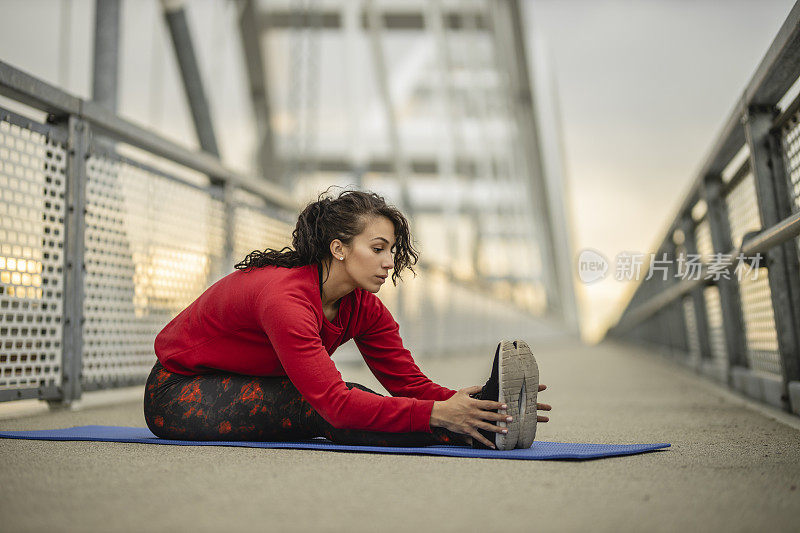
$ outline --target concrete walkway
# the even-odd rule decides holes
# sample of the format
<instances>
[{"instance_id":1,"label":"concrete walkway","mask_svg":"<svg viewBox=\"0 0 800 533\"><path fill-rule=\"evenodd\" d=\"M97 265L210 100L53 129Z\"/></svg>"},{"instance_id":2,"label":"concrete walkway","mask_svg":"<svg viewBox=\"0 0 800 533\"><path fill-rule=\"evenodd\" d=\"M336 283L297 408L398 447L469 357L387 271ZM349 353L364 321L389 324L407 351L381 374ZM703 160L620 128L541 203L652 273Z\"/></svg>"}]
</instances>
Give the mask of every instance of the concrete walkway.
<instances>
[{"instance_id":1,"label":"concrete walkway","mask_svg":"<svg viewBox=\"0 0 800 533\"><path fill-rule=\"evenodd\" d=\"M568 442L619 443L671 442L672 448L640 455L584 461L518 461L218 447L183 447L91 442L49 442L0 439L0 522L2 531L417 531L770 531L797 531L800 524L800 431L797 419L766 408L750 409L749 403L672 363L632 347L609 343L590 348L567 338L532 342L547 389L539 399L554 406L549 423L539 425L537 440ZM1 429L43 429L88 424L145 426L139 400L114 405L1 420ZM421 361L420 367L433 379L454 389L483 382L491 362L489 354ZM342 367L344 378L379 388L364 367ZM772 417L788 419L790 426Z\"/></svg>"}]
</instances>

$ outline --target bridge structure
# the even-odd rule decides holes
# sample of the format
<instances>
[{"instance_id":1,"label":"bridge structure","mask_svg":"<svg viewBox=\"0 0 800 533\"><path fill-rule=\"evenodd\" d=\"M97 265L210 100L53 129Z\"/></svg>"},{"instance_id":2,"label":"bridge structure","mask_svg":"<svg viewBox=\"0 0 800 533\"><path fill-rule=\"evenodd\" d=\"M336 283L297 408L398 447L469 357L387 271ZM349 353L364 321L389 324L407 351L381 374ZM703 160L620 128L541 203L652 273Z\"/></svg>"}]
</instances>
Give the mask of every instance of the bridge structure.
<instances>
[{"instance_id":1,"label":"bridge structure","mask_svg":"<svg viewBox=\"0 0 800 533\"><path fill-rule=\"evenodd\" d=\"M425 3L400 9L377 2L345 2L297 8L294 3L236 2L226 27L240 50L255 130L250 171L235 170L223 160L209 101L209 76L205 75L184 3L153 3L167 32L196 137L196 150L119 114L121 1L96 2L92 97L80 98L11 64L0 62L4 226L0 260L3 351L0 361L0 400L38 398L58 407L79 399L84 391L142 384L154 361L153 338L167 322L250 251L291 245L291 231L302 204L332 184L378 191L407 213L424 253L418 276L380 294L402 326L406 342L422 357L490 345L496 338L552 329L578 329L559 180L546 178L518 2L486 3ZM330 112L326 88L336 82L316 39L332 40L355 79L375 84L367 104L350 110L367 117L353 125L354 146L335 146L339 132L315 115ZM402 73L391 72L387 43L392 43L397 31L415 48ZM283 53L294 61L287 73L269 67L268 56ZM424 106L418 117L398 118L400 106ZM338 355L342 361L359 357L351 346ZM434 128L421 143L413 135ZM486 139L485 126L502 138ZM284 128L278 114L293 125Z\"/></svg>"},{"instance_id":2,"label":"bridge structure","mask_svg":"<svg viewBox=\"0 0 800 533\"><path fill-rule=\"evenodd\" d=\"M564 198L556 103L545 66L529 59L522 1L390 2L376 0L303 2L243 0L226 4L227 19L214 21L235 43L253 123L247 165L232 164L211 100L214 90L187 2L143 2L163 26L193 128L193 138L181 140L126 116L119 103L120 39L126 24L120 0L96 0L91 95L78 95L0 59L0 429L33 429L88 424L143 426L141 387L155 360L153 338L165 324L251 250L286 246L299 208L327 185L351 185L381 193L407 213L424 253L417 275L379 293L399 323L404 341L431 378L455 389L485 381L493 347L500 338L526 338L534 346L553 411L537 431L537 440L610 443L672 442L670 450L593 462L516 462L377 456L366 466L357 454L119 444L103 449L96 443L40 443L0 440L4 524L13 529L130 530L149 522L153 529L248 529L270 525L288 530L460 529L557 530L795 529L800 512L800 175L800 4L794 6L725 123L681 205L641 269L652 274L636 285L602 343L591 347L580 342L569 210ZM346 378L383 391L347 345L334 358Z\"/></svg>"}]
</instances>

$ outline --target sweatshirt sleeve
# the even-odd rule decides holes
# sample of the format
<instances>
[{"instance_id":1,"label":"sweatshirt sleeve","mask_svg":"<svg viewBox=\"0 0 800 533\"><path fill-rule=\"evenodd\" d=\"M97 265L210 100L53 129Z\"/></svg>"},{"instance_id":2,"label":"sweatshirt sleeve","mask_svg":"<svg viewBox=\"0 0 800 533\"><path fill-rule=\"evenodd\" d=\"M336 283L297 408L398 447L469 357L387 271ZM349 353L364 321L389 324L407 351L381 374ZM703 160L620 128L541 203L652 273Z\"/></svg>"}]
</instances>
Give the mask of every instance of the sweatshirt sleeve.
<instances>
[{"instance_id":1,"label":"sweatshirt sleeve","mask_svg":"<svg viewBox=\"0 0 800 533\"><path fill-rule=\"evenodd\" d=\"M453 396L457 391L436 384L424 375L414 361L410 352L403 345L399 332L399 326L381 300L367 292L362 303L364 307L362 311L364 327L354 338L356 344L370 369L382 385L394 396L443 401Z\"/></svg>"},{"instance_id":2,"label":"sweatshirt sleeve","mask_svg":"<svg viewBox=\"0 0 800 533\"><path fill-rule=\"evenodd\" d=\"M320 339L318 321L309 301L304 295L283 292L275 295L265 294L263 290L257 301L257 316L275 351L288 377L301 394L320 415L336 428L341 428L388 432L431 432L430 422L433 400L385 397L355 388L348 389Z\"/></svg>"}]
</instances>

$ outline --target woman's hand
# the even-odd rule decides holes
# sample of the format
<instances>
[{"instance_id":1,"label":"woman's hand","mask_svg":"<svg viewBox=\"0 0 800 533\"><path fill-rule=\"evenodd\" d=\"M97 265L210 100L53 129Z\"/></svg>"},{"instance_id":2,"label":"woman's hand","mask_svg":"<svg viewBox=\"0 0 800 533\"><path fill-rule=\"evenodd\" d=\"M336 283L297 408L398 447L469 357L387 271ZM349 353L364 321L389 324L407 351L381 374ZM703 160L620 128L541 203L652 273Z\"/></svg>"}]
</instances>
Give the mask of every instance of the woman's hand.
<instances>
[{"instance_id":1,"label":"woman's hand","mask_svg":"<svg viewBox=\"0 0 800 533\"><path fill-rule=\"evenodd\" d=\"M552 409L551 405L537 402L537 410L544 410L549 411ZM537 413L537 422L545 423L549 421L549 417L543 416L539 416ZM544 390L548 387L543 384L539 384L538 389L539 393ZM538 395L537 398L538 400Z\"/></svg>"},{"instance_id":2,"label":"woman's hand","mask_svg":"<svg viewBox=\"0 0 800 533\"><path fill-rule=\"evenodd\" d=\"M431 415L430 423L431 427L443 427L453 432L468 435L489 447L496 448L493 444L477 431L478 428L499 433L506 433L508 429L497 426L489 422L510 421L505 412L498 413L497 410L505 410L507 406L496 401L475 399L468 396L480 391L482 387L478 385L461 389L449 399L444 401L435 401Z\"/></svg>"},{"instance_id":3,"label":"woman's hand","mask_svg":"<svg viewBox=\"0 0 800 533\"><path fill-rule=\"evenodd\" d=\"M447 400L434 402L430 423L431 427L443 427L451 431L471 436L490 448L495 448L494 444L488 440L477 431L478 428L499 433L506 433L507 429L489 422L511 421L505 411L507 406L495 401L474 399L469 396L480 391L482 387L480 385L459 389L456 394ZM537 403L537 409L549 411L553 408L549 404ZM537 415L537 422L548 422L550 418ZM539 391L546 389L547 385L539 384Z\"/></svg>"}]
</instances>

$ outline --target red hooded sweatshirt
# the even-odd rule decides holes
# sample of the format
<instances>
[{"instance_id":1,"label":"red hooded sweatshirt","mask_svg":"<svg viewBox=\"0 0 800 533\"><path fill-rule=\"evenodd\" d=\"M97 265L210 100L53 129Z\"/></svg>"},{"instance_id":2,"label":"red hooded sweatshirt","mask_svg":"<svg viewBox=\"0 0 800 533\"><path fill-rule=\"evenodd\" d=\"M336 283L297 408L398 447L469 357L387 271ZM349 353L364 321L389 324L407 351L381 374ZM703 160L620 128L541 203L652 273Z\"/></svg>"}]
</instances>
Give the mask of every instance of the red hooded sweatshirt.
<instances>
[{"instance_id":1,"label":"red hooded sweatshirt","mask_svg":"<svg viewBox=\"0 0 800 533\"><path fill-rule=\"evenodd\" d=\"M436 385L420 371L408 350L403 347L398 325L381 301L373 293L357 288L341 299L337 317L331 323L324 315L321 301L318 268L315 264L296 268L264 267L245 272L237 270L215 283L163 328L155 340L155 352L162 365L171 372L193 375L219 370L255 376L288 376L303 397L334 427L389 432L432 432L429 423L434 401L449 399L456 391ZM371 371L392 396L383 397L357 389L348 390L331 357L335 349L353 338Z\"/></svg>"}]
</instances>

